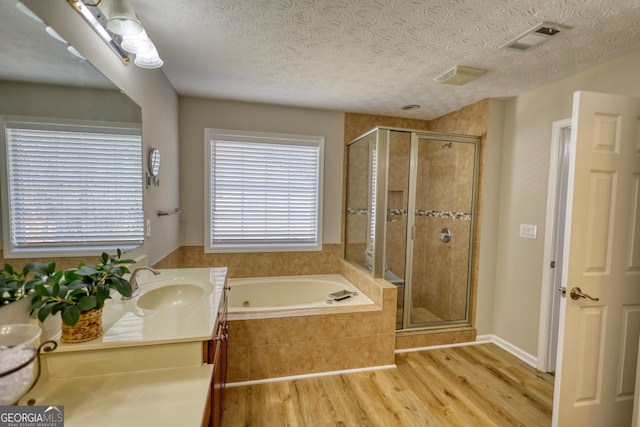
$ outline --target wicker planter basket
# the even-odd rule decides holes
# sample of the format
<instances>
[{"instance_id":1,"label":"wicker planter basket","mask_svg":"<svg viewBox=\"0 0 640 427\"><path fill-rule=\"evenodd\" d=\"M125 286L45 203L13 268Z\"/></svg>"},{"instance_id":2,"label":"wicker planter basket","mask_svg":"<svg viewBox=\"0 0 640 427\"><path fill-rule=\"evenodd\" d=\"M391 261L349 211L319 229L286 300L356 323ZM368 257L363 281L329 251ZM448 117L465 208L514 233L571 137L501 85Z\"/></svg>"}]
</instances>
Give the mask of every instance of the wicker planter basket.
<instances>
[{"instance_id":1,"label":"wicker planter basket","mask_svg":"<svg viewBox=\"0 0 640 427\"><path fill-rule=\"evenodd\" d=\"M78 343L92 340L98 338L103 335L102 322L102 312L103 308L81 312L79 320L75 326L70 326L62 322L62 330L61 341L67 343Z\"/></svg>"}]
</instances>

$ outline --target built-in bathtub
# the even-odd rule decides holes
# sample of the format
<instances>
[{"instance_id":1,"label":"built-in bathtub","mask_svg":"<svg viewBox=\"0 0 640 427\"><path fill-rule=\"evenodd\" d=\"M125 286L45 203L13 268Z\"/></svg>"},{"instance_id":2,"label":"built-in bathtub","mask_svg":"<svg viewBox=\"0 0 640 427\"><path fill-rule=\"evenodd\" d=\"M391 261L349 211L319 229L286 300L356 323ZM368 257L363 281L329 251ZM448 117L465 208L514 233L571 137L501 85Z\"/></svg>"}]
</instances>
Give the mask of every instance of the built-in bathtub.
<instances>
[{"instance_id":1,"label":"built-in bathtub","mask_svg":"<svg viewBox=\"0 0 640 427\"><path fill-rule=\"evenodd\" d=\"M392 366L394 362L395 334L396 287L384 281L372 279L367 273L346 263L340 263L339 274L308 276L298 276L228 279L229 327L228 382L238 384L260 380L348 370ZM330 294L341 290L348 290L357 294L341 301L331 301Z\"/></svg>"},{"instance_id":2,"label":"built-in bathtub","mask_svg":"<svg viewBox=\"0 0 640 427\"><path fill-rule=\"evenodd\" d=\"M271 312L282 310L329 308L348 306L374 306L374 302L361 292L341 275L334 274L330 275L298 276L290 276L228 279L230 290L228 294L228 313L244 313ZM348 292L347 296L337 300L330 295L342 291Z\"/></svg>"}]
</instances>

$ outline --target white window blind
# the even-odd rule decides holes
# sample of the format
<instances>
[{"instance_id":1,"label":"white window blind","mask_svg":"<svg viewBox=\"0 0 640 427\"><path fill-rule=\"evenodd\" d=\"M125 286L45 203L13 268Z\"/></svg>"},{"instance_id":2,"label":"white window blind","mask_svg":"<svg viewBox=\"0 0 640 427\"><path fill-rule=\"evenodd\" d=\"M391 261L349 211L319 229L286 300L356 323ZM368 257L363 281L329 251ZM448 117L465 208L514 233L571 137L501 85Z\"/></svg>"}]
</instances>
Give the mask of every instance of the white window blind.
<instances>
[{"instance_id":1,"label":"white window blind","mask_svg":"<svg viewBox=\"0 0 640 427\"><path fill-rule=\"evenodd\" d=\"M300 138L253 133L217 134L213 133L209 141L210 197L209 252L226 251L321 250L321 174L323 138Z\"/></svg>"},{"instance_id":2,"label":"white window blind","mask_svg":"<svg viewBox=\"0 0 640 427\"><path fill-rule=\"evenodd\" d=\"M9 235L5 237L5 251L15 254L51 253L70 252L74 254L89 253L112 248L128 249L143 244L142 161L142 146L139 128L88 126L46 123L14 122L7 121L5 125L7 187L5 193L8 215Z\"/></svg>"}]
</instances>

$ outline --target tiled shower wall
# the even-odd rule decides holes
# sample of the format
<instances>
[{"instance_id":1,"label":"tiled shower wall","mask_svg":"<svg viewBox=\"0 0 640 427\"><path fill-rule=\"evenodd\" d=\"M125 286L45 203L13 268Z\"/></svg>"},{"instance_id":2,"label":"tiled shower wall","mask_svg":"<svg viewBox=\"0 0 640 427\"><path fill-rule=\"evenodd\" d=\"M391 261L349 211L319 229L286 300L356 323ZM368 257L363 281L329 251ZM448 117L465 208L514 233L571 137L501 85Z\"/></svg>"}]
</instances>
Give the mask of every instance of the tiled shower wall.
<instances>
[{"instance_id":1,"label":"tiled shower wall","mask_svg":"<svg viewBox=\"0 0 640 427\"><path fill-rule=\"evenodd\" d=\"M443 320L464 320L466 311L467 293L468 253L470 241L470 218L472 198L474 162L474 145L463 143L452 143L451 146L440 141L423 141L419 144L418 175L416 198L416 229L414 243L412 298L414 307L421 307ZM447 244L439 238L441 232L446 227L451 231L452 237Z\"/></svg>"},{"instance_id":2,"label":"tiled shower wall","mask_svg":"<svg viewBox=\"0 0 640 427\"><path fill-rule=\"evenodd\" d=\"M407 212L409 196L409 173L411 134L407 132L398 132L392 131L390 135L388 186L388 207L386 241L386 250L387 260L390 271L403 279L405 275L406 244L407 222Z\"/></svg>"}]
</instances>

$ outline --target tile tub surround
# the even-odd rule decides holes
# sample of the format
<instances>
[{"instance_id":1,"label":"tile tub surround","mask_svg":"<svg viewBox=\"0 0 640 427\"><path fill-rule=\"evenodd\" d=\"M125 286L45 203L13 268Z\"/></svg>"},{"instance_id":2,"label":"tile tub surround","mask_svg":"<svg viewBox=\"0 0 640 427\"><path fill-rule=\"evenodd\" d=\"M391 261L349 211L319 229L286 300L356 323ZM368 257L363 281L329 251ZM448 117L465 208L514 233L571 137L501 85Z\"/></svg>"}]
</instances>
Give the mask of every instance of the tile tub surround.
<instances>
[{"instance_id":1,"label":"tile tub surround","mask_svg":"<svg viewBox=\"0 0 640 427\"><path fill-rule=\"evenodd\" d=\"M218 266L216 267L228 267L228 278L305 275L326 274L334 274L338 272L338 265L343 255L343 246L339 244L323 244L323 251L293 252L232 253L205 253L203 246L181 246L153 266L157 268L196 268Z\"/></svg>"},{"instance_id":2,"label":"tile tub surround","mask_svg":"<svg viewBox=\"0 0 640 427\"><path fill-rule=\"evenodd\" d=\"M383 280L374 280L358 269L341 260L340 273L377 304L374 310L359 308L338 312L334 309L313 309L286 312L287 317L273 317L274 313L261 316L255 314L244 316L240 314L229 315L229 331L228 382L232 383L264 379L394 364L396 288Z\"/></svg>"}]
</instances>

